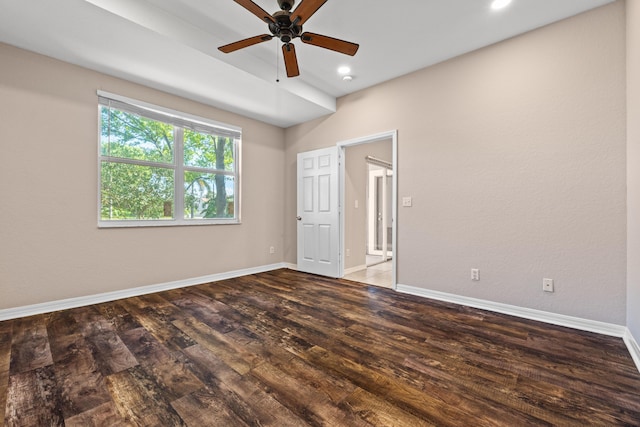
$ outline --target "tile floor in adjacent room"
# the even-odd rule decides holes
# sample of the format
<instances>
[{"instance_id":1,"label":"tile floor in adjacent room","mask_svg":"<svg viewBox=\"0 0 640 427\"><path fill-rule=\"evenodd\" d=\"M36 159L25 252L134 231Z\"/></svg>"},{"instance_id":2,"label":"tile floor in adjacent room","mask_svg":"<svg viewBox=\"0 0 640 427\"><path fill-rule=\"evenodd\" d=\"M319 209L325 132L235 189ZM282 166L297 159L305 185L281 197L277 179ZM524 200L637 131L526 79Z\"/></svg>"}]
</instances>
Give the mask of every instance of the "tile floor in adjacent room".
<instances>
[{"instance_id":1,"label":"tile floor in adjacent room","mask_svg":"<svg viewBox=\"0 0 640 427\"><path fill-rule=\"evenodd\" d=\"M392 288L392 262L390 259L389 261L371 266L364 269L344 276L344 279L381 287Z\"/></svg>"}]
</instances>

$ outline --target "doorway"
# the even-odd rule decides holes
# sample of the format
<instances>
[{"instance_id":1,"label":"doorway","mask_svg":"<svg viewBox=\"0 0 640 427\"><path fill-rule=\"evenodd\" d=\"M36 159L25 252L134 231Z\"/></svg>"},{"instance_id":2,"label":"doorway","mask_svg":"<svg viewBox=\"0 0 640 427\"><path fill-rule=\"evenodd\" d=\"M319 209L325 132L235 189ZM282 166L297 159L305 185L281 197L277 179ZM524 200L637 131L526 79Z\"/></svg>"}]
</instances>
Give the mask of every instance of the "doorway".
<instances>
[{"instance_id":1,"label":"doorway","mask_svg":"<svg viewBox=\"0 0 640 427\"><path fill-rule=\"evenodd\" d=\"M367 228L366 263L367 268L389 261L393 256L392 233L392 196L393 168L391 162L370 155L366 157L367 169L367 202L366 206Z\"/></svg>"},{"instance_id":2,"label":"doorway","mask_svg":"<svg viewBox=\"0 0 640 427\"><path fill-rule=\"evenodd\" d=\"M397 146L397 130L385 133L338 143L341 161L340 168L341 227L340 228L342 278L396 289L396 258L397 172L396 168Z\"/></svg>"}]
</instances>

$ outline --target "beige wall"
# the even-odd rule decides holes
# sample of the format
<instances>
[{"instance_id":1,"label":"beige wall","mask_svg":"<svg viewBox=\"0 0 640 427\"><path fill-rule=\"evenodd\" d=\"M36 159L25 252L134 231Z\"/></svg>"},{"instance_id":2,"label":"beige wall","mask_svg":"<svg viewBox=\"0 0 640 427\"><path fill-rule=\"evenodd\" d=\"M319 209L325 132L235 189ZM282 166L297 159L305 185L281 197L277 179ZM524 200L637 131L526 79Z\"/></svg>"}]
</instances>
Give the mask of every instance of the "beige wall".
<instances>
[{"instance_id":1,"label":"beige wall","mask_svg":"<svg viewBox=\"0 0 640 427\"><path fill-rule=\"evenodd\" d=\"M5 45L0 44L0 309L186 279L244 268L263 266L282 261L284 134L282 129ZM97 89L103 90L242 127L242 225L123 229L97 229ZM269 246L276 246L277 253L269 256Z\"/></svg>"},{"instance_id":2,"label":"beige wall","mask_svg":"<svg viewBox=\"0 0 640 427\"><path fill-rule=\"evenodd\" d=\"M345 229L344 233L345 245L345 250L350 250L350 256L345 257L345 269L364 266L366 262L367 214L367 190L368 168L365 160L366 156L372 156L392 163L392 139L388 140L351 146L345 148L345 205L343 210L345 217ZM354 207L356 199L358 203L358 208Z\"/></svg>"},{"instance_id":3,"label":"beige wall","mask_svg":"<svg viewBox=\"0 0 640 427\"><path fill-rule=\"evenodd\" d=\"M626 321L625 28L624 2L618 2L340 99L337 113L286 130L286 216L295 217L295 153L327 146L342 141L398 128L398 169L399 196L413 196L413 208L399 208L398 227L398 283L622 325ZM285 227L286 261L295 262L295 226L292 222ZM554 278L556 293L546 295L541 289L543 277ZM480 268L481 282L470 282L469 269Z\"/></svg>"},{"instance_id":4,"label":"beige wall","mask_svg":"<svg viewBox=\"0 0 640 427\"><path fill-rule=\"evenodd\" d=\"M626 1L627 9L627 121L627 139L628 209L627 213L628 229L628 251L627 255L628 263L627 288L627 324L636 341L640 343L640 3L636 0L630 0Z\"/></svg>"}]
</instances>

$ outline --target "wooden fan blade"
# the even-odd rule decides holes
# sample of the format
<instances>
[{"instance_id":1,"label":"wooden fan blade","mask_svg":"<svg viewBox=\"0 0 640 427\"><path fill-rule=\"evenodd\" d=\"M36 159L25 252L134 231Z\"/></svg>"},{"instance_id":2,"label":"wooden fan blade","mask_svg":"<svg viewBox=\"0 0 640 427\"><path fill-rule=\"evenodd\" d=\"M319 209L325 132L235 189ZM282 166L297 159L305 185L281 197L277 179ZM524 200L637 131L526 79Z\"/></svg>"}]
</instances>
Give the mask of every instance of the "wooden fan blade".
<instances>
[{"instance_id":1,"label":"wooden fan blade","mask_svg":"<svg viewBox=\"0 0 640 427\"><path fill-rule=\"evenodd\" d=\"M358 44L318 34L308 32L304 32L300 37L303 42L309 44L342 53L351 56L355 55L359 47Z\"/></svg>"},{"instance_id":2,"label":"wooden fan blade","mask_svg":"<svg viewBox=\"0 0 640 427\"><path fill-rule=\"evenodd\" d=\"M273 36L266 34L256 36L225 45L218 48L221 51L225 53L229 53L240 49L260 43L271 40Z\"/></svg>"},{"instance_id":3,"label":"wooden fan blade","mask_svg":"<svg viewBox=\"0 0 640 427\"><path fill-rule=\"evenodd\" d=\"M296 25L303 25L324 3L328 0L302 0L302 1L295 10L291 13L291 21Z\"/></svg>"},{"instance_id":4,"label":"wooden fan blade","mask_svg":"<svg viewBox=\"0 0 640 427\"><path fill-rule=\"evenodd\" d=\"M267 12L251 0L233 0L255 15L263 21L268 22L275 23L274 18Z\"/></svg>"},{"instance_id":5,"label":"wooden fan blade","mask_svg":"<svg viewBox=\"0 0 640 427\"><path fill-rule=\"evenodd\" d=\"M295 51L295 46L292 44L283 44L282 48L283 54L287 75L289 77L295 77L299 75L299 70L297 58Z\"/></svg>"}]
</instances>

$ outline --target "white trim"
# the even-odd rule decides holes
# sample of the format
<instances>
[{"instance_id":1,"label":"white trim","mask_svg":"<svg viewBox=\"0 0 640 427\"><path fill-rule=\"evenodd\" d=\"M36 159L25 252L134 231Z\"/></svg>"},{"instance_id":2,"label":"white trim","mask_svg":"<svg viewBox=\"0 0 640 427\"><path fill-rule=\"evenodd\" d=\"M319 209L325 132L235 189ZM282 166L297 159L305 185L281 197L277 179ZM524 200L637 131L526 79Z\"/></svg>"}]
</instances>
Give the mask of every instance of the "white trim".
<instances>
[{"instance_id":1,"label":"white trim","mask_svg":"<svg viewBox=\"0 0 640 427\"><path fill-rule=\"evenodd\" d=\"M624 335L623 339L637 368L640 372L640 346L633 336L627 327Z\"/></svg>"},{"instance_id":2,"label":"white trim","mask_svg":"<svg viewBox=\"0 0 640 427\"><path fill-rule=\"evenodd\" d=\"M403 293L476 308L533 320L580 330L587 331L620 338L624 337L627 330L625 326L596 321L516 306L452 294L429 290L412 286L398 284L396 291Z\"/></svg>"},{"instance_id":3,"label":"white trim","mask_svg":"<svg viewBox=\"0 0 640 427\"><path fill-rule=\"evenodd\" d=\"M287 262L283 263L283 268L286 268L291 270L298 271L298 269L297 264L292 263L288 263Z\"/></svg>"},{"instance_id":4,"label":"white trim","mask_svg":"<svg viewBox=\"0 0 640 427\"><path fill-rule=\"evenodd\" d=\"M285 262L263 266L198 277L165 283L121 290L93 295L78 297L31 305L0 310L0 321L30 316L45 313L101 303L179 288L197 285L212 282L275 270L289 267Z\"/></svg>"},{"instance_id":5,"label":"white trim","mask_svg":"<svg viewBox=\"0 0 640 427\"><path fill-rule=\"evenodd\" d=\"M212 218L208 219L184 219L180 220L172 219L159 219L137 220L99 220L98 227L100 229L131 228L160 227L174 227L212 225L240 225L242 224L239 218ZM100 215L100 209L98 211Z\"/></svg>"},{"instance_id":6,"label":"white trim","mask_svg":"<svg viewBox=\"0 0 640 427\"><path fill-rule=\"evenodd\" d=\"M344 269L344 275L346 275L354 273L359 271L366 270L367 268L366 263L365 265L361 265L359 266L353 267L346 269Z\"/></svg>"}]
</instances>

